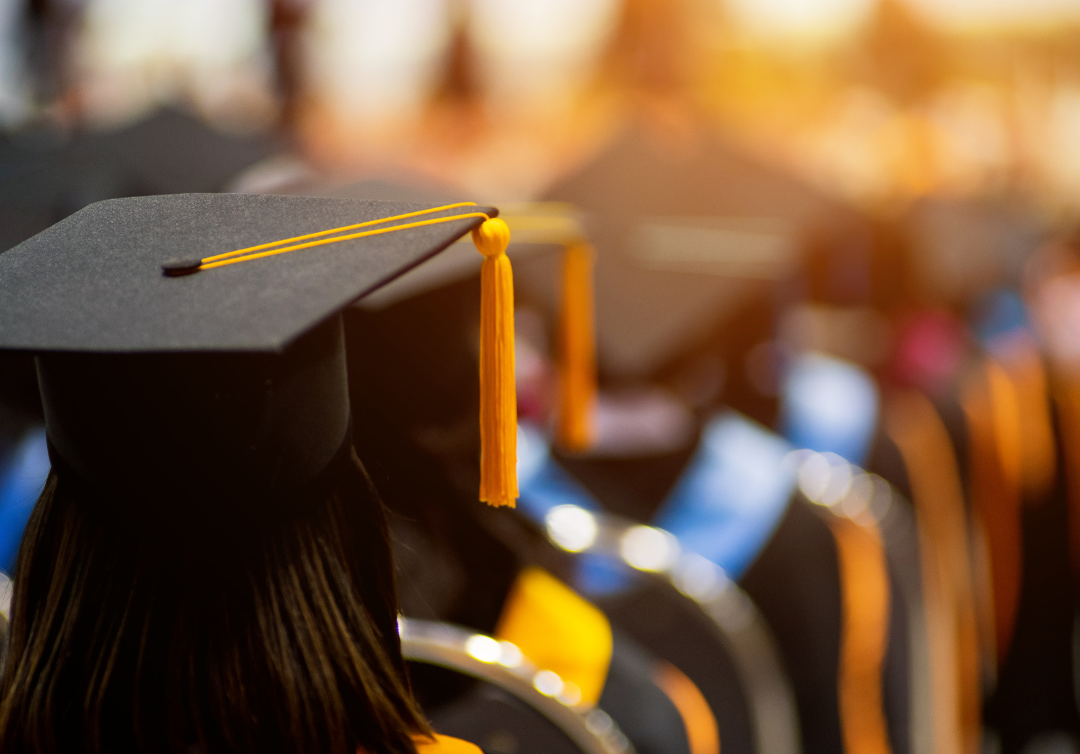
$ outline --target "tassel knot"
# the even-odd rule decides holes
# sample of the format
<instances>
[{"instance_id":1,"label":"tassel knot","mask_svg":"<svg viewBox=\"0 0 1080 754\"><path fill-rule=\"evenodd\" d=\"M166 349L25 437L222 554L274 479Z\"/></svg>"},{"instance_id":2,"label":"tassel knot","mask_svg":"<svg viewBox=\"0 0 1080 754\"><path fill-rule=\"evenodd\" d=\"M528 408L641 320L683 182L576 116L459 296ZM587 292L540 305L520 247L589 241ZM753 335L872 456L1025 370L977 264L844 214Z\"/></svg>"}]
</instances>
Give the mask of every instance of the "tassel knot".
<instances>
[{"instance_id":1,"label":"tassel knot","mask_svg":"<svg viewBox=\"0 0 1080 754\"><path fill-rule=\"evenodd\" d=\"M486 221L471 232L476 249L487 258L497 257L504 254L509 243L510 233L508 226L502 219L494 218Z\"/></svg>"},{"instance_id":2,"label":"tassel knot","mask_svg":"<svg viewBox=\"0 0 1080 754\"><path fill-rule=\"evenodd\" d=\"M516 469L517 414L514 351L514 302L511 264L505 253L510 238L509 229L503 220L495 218L486 221L472 232L474 244L485 257L481 270L480 400L481 460L480 500L494 506L514 506L518 493Z\"/></svg>"}]
</instances>

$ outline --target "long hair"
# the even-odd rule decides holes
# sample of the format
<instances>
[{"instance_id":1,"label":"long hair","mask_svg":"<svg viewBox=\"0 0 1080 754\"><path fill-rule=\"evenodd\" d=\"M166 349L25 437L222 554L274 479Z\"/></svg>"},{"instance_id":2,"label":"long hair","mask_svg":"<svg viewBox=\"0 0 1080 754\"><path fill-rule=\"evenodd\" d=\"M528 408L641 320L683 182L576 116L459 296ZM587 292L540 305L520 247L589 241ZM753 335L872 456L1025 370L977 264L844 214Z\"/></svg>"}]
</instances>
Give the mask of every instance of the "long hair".
<instances>
[{"instance_id":1,"label":"long hair","mask_svg":"<svg viewBox=\"0 0 1080 754\"><path fill-rule=\"evenodd\" d=\"M49 753L159 752L193 754L289 752L299 754L414 753L409 734L430 732L408 688L396 627L397 608L384 510L355 454L334 491L287 522L253 531L237 550L198 554L203 567L188 572L160 552L159 542L134 537L84 498L80 488L53 472L28 524L16 566L9 651L0 681L0 752Z\"/></svg>"}]
</instances>

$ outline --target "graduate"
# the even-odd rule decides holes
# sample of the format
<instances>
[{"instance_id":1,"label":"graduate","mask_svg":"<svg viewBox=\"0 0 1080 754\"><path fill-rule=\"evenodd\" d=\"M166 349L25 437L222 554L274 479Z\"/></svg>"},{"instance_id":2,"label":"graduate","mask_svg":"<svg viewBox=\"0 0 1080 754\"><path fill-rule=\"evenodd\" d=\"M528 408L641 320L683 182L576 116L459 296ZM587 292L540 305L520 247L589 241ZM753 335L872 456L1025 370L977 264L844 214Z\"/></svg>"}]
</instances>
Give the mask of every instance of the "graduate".
<instances>
[{"instance_id":1,"label":"graduate","mask_svg":"<svg viewBox=\"0 0 1080 754\"><path fill-rule=\"evenodd\" d=\"M681 676L617 623L566 585L573 567L526 518L470 504L479 478L475 459L483 438L475 419L479 393L476 340L481 327L480 287L475 261L460 249L451 249L435 264L414 271L344 313L357 447L391 512L391 529L401 571L402 607L405 617L450 621L514 642L534 663L554 669L578 688L582 708L598 706L613 718L639 753L710 752L691 746L686 715L662 684L661 672L666 668ZM427 708L435 719L462 726L457 712L468 700L468 690L450 693L426 682L432 674L425 671L417 686L432 693ZM494 739L515 741L511 749L522 752L539 751L508 720L497 720L493 711L474 705L483 718L468 721ZM416 191L372 181L335 191L347 196L406 196ZM387 368L390 364L408 365L406 377ZM704 713L715 730L710 710Z\"/></svg>"},{"instance_id":2,"label":"graduate","mask_svg":"<svg viewBox=\"0 0 1080 754\"><path fill-rule=\"evenodd\" d=\"M596 248L596 307L597 353L601 385L627 394L664 393L671 416L681 407L683 431L670 433L664 442L606 444L601 437L590 453L563 453L555 458L602 508L672 531L689 547L722 566L752 597L773 630L795 691L804 750L841 752L858 742L874 751L910 752L911 740L907 621L874 525L850 529L803 494L774 432L781 355L777 346L778 302L791 299L814 248L859 247L866 239L866 223L850 208L836 204L794 178L757 162L707 130L680 152L652 134L646 121L632 124L589 163L548 189L544 198L575 203L586 211ZM852 599L852 576L844 531L874 540L875 594L884 593L884 607L868 620L875 660L862 677L866 693L855 692L845 684L847 619L855 606L874 602ZM647 426L625 416L623 426Z\"/></svg>"},{"instance_id":3,"label":"graduate","mask_svg":"<svg viewBox=\"0 0 1080 754\"><path fill-rule=\"evenodd\" d=\"M354 450L341 309L469 233L496 260L506 238L493 209L468 204L449 207L264 196L190 194L114 200L92 205L0 256L0 350L35 354L52 470L25 532L14 575L9 645L0 683L0 750L27 752L355 752L479 751L467 743L436 737L411 694L397 632L398 609L384 508Z\"/></svg>"}]
</instances>

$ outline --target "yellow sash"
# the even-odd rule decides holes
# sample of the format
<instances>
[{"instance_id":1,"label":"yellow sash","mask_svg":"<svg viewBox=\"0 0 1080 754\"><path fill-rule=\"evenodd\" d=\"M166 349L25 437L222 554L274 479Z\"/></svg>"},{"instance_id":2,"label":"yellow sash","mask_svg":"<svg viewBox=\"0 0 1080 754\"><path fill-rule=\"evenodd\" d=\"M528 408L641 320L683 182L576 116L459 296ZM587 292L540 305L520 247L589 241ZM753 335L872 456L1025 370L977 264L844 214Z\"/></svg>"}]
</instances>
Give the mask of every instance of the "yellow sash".
<instances>
[{"instance_id":1,"label":"yellow sash","mask_svg":"<svg viewBox=\"0 0 1080 754\"><path fill-rule=\"evenodd\" d=\"M602 612L545 571L533 566L523 570L513 587L501 614L496 633L497 638L513 643L537 666L555 672L564 682L574 684L580 692L582 704L594 705L598 702L606 680L611 658L613 642L609 621Z\"/></svg>"},{"instance_id":2,"label":"yellow sash","mask_svg":"<svg viewBox=\"0 0 1080 754\"><path fill-rule=\"evenodd\" d=\"M514 643L534 664L557 673L567 684L574 684L581 693L580 703L591 706L598 702L607 678L613 647L611 626L604 613L542 569L531 567L523 570L512 590L503 609L496 632L497 638ZM690 678L669 663L658 663L652 680L671 699L684 724L692 754L720 754L720 739L717 721L707 701Z\"/></svg>"}]
</instances>

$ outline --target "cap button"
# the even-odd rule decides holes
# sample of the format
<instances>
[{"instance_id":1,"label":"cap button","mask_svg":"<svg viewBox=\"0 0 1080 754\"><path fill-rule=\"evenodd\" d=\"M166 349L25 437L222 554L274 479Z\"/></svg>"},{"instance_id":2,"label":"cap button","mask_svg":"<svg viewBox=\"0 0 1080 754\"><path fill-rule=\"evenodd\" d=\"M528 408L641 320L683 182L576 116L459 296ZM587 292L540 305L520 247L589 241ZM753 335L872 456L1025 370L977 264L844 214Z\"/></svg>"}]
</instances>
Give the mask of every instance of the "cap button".
<instances>
[{"instance_id":1,"label":"cap button","mask_svg":"<svg viewBox=\"0 0 1080 754\"><path fill-rule=\"evenodd\" d=\"M172 259L162 263L162 267L163 273L167 276L179 276L186 275L198 272L203 259L189 258L187 259Z\"/></svg>"}]
</instances>

